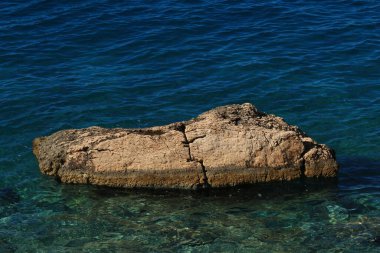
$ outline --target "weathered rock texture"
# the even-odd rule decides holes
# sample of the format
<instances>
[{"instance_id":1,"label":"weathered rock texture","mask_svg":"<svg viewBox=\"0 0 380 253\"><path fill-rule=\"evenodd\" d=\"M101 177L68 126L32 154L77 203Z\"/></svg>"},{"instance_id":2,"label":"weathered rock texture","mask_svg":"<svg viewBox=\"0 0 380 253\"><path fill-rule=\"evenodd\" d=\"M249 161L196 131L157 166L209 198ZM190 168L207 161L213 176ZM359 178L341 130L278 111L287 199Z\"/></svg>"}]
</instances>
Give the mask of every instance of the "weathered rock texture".
<instances>
[{"instance_id":1,"label":"weathered rock texture","mask_svg":"<svg viewBox=\"0 0 380 253\"><path fill-rule=\"evenodd\" d=\"M53 176L66 183L79 183L132 188L136 187L153 188L183 188L194 189L208 187L223 187L262 182L287 181L312 177L336 177L338 169L333 150L322 144L318 144L299 129L286 123L282 118L260 112L250 103L239 105L231 105L219 107L204 113L191 120L163 126L140 129L108 129L97 127L75 130L63 130L46 137L36 138L33 143L33 151L37 158L42 173Z\"/></svg>"}]
</instances>

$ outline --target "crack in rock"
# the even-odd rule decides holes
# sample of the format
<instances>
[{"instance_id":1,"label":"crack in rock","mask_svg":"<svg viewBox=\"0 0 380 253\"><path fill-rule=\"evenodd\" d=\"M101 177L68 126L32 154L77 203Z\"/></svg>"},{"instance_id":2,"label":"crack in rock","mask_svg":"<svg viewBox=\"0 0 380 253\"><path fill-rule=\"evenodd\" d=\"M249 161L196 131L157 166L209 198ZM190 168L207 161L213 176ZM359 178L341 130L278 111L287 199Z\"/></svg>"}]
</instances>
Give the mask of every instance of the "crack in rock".
<instances>
[{"instance_id":1,"label":"crack in rock","mask_svg":"<svg viewBox=\"0 0 380 253\"><path fill-rule=\"evenodd\" d=\"M211 188L211 186L208 181L207 172L207 171L203 163L203 160L195 160L199 163L200 163L202 169L203 177L203 182L202 187L206 189L209 188Z\"/></svg>"},{"instance_id":2,"label":"crack in rock","mask_svg":"<svg viewBox=\"0 0 380 253\"><path fill-rule=\"evenodd\" d=\"M207 136L205 135L200 135L202 136L197 136L193 138L190 140L188 140L188 143L192 143L196 140L199 139L204 138Z\"/></svg>"},{"instance_id":3,"label":"crack in rock","mask_svg":"<svg viewBox=\"0 0 380 253\"><path fill-rule=\"evenodd\" d=\"M184 144L184 148L185 146L188 150L188 156L187 162L189 162L193 161L199 163L201 167L203 176L202 181L204 182L201 184L197 185L197 188L201 187L205 189L211 188L211 186L208 181L207 172L202 159L196 159L193 155L192 157L191 151L190 144L194 142L195 140L206 137L206 135L203 135L195 137L190 140L187 138L186 131L186 125L182 123L178 125L177 125L175 129L175 130L179 131L183 134L184 140L182 143Z\"/></svg>"}]
</instances>

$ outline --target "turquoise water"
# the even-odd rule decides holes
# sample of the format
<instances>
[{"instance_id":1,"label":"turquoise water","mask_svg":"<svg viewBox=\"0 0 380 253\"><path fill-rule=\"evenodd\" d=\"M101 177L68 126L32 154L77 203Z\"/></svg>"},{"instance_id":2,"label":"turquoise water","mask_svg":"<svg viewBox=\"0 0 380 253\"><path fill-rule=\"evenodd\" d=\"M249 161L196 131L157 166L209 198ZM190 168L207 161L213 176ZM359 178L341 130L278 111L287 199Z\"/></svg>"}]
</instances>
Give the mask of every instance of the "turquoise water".
<instances>
[{"instance_id":1,"label":"turquoise water","mask_svg":"<svg viewBox=\"0 0 380 253\"><path fill-rule=\"evenodd\" d=\"M180 1L128 1L123 3L110 1L5 1L0 4L0 252L201 252L376 252L380 250L380 4L376 1ZM320 187L284 186L274 189L251 188L209 193L125 191L75 185L61 185L51 178L41 175L31 151L32 138L68 128L78 128L96 125L107 127L146 127L188 119L215 106L250 101L263 111L284 117L289 123L298 125L313 138L334 148L341 167L339 183Z\"/></svg>"}]
</instances>

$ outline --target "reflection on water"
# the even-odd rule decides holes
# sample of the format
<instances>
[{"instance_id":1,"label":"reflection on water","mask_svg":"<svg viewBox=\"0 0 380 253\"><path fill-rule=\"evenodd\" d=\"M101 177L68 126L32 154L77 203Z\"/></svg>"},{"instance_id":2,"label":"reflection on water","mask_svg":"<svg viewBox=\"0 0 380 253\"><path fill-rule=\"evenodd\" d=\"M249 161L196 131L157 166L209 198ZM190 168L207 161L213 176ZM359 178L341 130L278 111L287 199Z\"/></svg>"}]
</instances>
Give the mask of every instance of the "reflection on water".
<instances>
[{"instance_id":1,"label":"reflection on water","mask_svg":"<svg viewBox=\"0 0 380 253\"><path fill-rule=\"evenodd\" d=\"M379 181L379 162L373 161L342 159L342 175L338 184L306 185L298 183L275 186L247 187L206 192L127 190L75 185L62 185L46 178L38 181L38 191L21 190L21 201L8 201L4 194L15 195L9 190L2 191L0 214L0 246L1 252L17 250L24 251L31 249L49 250L53 248L58 252L82 250L86 252L104 252L112 250L119 252L145 252L152 251L175 252L266 252L270 251L287 252L341 252L374 252L379 249L380 221L380 195L379 186L374 183Z\"/></svg>"}]
</instances>

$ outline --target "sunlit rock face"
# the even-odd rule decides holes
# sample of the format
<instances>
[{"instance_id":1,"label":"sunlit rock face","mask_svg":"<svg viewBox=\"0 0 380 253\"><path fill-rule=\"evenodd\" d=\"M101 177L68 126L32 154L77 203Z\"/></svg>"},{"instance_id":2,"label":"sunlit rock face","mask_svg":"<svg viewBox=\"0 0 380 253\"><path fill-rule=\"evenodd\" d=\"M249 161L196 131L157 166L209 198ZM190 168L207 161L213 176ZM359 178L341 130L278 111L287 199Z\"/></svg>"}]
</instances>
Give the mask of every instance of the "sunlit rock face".
<instances>
[{"instance_id":1,"label":"sunlit rock face","mask_svg":"<svg viewBox=\"0 0 380 253\"><path fill-rule=\"evenodd\" d=\"M60 131L46 137L36 138L33 142L33 151L37 158L41 172L48 175L54 176L62 182L101 185L130 188L170 188L187 189L216 188L265 182L288 181L309 178L324 178L337 177L338 167L333 150L322 144L318 144L299 129L286 123L282 118L258 111L252 104L241 104L227 105L210 110L189 121L179 122L163 126L139 129L108 129L97 127Z\"/></svg>"}]
</instances>

